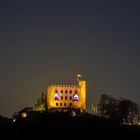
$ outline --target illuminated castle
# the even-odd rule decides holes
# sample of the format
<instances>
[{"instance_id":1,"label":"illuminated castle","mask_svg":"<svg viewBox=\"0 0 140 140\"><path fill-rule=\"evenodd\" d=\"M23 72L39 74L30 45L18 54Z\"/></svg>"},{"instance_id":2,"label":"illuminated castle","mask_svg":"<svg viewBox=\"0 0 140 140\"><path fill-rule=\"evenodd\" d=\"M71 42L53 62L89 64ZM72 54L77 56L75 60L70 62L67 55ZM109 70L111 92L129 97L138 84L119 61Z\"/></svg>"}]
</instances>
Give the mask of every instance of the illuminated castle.
<instances>
[{"instance_id":1,"label":"illuminated castle","mask_svg":"<svg viewBox=\"0 0 140 140\"><path fill-rule=\"evenodd\" d=\"M47 101L48 109L78 109L82 111L85 111L86 109L86 81L82 80L79 80L80 76L79 74L78 77L79 75L78 80L78 84L76 85L52 85L47 88Z\"/></svg>"}]
</instances>

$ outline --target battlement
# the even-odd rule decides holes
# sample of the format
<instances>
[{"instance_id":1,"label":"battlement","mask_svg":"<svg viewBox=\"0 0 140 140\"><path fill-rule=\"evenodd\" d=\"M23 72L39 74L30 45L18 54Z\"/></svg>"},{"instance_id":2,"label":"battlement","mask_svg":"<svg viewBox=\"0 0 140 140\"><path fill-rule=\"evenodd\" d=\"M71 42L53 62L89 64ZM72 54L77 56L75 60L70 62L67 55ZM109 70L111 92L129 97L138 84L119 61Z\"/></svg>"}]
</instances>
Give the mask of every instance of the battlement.
<instances>
[{"instance_id":1,"label":"battlement","mask_svg":"<svg viewBox=\"0 0 140 140\"><path fill-rule=\"evenodd\" d=\"M81 87L78 85L67 85L61 84L63 85L59 84L54 84L49 86L50 87Z\"/></svg>"}]
</instances>

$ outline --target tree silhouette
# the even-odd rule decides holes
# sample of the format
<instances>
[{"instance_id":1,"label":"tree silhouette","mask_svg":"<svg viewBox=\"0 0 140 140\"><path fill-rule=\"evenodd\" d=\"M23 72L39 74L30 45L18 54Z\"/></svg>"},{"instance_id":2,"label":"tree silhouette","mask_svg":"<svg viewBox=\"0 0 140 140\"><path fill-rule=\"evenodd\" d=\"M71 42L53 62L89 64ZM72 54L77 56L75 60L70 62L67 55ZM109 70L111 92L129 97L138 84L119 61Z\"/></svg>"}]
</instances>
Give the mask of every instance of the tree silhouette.
<instances>
[{"instance_id":1,"label":"tree silhouette","mask_svg":"<svg viewBox=\"0 0 140 140\"><path fill-rule=\"evenodd\" d=\"M119 102L118 106L119 110L118 111L119 117L120 119L125 121L126 123L131 122L129 123L133 123L133 121L136 115L138 115L138 110L139 112L138 107L138 105L134 102L131 101L127 99L123 99L122 101L122 98Z\"/></svg>"},{"instance_id":2,"label":"tree silhouette","mask_svg":"<svg viewBox=\"0 0 140 140\"><path fill-rule=\"evenodd\" d=\"M117 106L118 102L118 100L111 96L106 94L102 94L100 97L99 108L99 113L100 113L102 117L108 117L112 119L115 119L116 117L117 112L118 108Z\"/></svg>"},{"instance_id":3,"label":"tree silhouette","mask_svg":"<svg viewBox=\"0 0 140 140\"><path fill-rule=\"evenodd\" d=\"M123 122L125 121L127 123L134 123L134 117L135 119L137 115L137 119L139 123L140 114L139 116L139 109L138 105L134 102L130 100L126 99L115 99L115 98L111 96L106 94L102 94L100 97L99 106L99 113L102 117L106 117L116 121Z\"/></svg>"}]
</instances>

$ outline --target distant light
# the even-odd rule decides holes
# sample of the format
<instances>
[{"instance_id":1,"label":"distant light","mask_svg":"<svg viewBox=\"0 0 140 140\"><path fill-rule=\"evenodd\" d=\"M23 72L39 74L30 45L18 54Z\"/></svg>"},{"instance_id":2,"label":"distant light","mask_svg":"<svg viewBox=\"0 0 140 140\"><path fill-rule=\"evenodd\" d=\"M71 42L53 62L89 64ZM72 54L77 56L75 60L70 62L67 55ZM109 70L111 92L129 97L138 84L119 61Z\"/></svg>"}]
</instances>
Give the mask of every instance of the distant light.
<instances>
[{"instance_id":1,"label":"distant light","mask_svg":"<svg viewBox=\"0 0 140 140\"><path fill-rule=\"evenodd\" d=\"M13 121L14 122L17 120L14 118Z\"/></svg>"},{"instance_id":2,"label":"distant light","mask_svg":"<svg viewBox=\"0 0 140 140\"><path fill-rule=\"evenodd\" d=\"M22 119L23 118L26 118L27 117L27 113L25 112L21 114Z\"/></svg>"},{"instance_id":3,"label":"distant light","mask_svg":"<svg viewBox=\"0 0 140 140\"><path fill-rule=\"evenodd\" d=\"M74 111L72 111L71 114L72 117L75 117L76 116L76 112Z\"/></svg>"}]
</instances>

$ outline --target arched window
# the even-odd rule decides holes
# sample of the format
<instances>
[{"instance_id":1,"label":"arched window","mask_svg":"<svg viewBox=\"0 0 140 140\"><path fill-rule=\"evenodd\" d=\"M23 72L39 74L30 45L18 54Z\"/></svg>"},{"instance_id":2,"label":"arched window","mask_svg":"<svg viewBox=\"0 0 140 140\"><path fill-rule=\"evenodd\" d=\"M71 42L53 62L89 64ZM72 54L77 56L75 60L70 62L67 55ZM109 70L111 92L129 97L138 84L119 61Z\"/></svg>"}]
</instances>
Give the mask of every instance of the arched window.
<instances>
[{"instance_id":1,"label":"arched window","mask_svg":"<svg viewBox=\"0 0 140 140\"><path fill-rule=\"evenodd\" d=\"M68 104L71 106L72 106L72 103Z\"/></svg>"},{"instance_id":2,"label":"arched window","mask_svg":"<svg viewBox=\"0 0 140 140\"><path fill-rule=\"evenodd\" d=\"M72 100L72 96L70 96L70 100Z\"/></svg>"},{"instance_id":3,"label":"arched window","mask_svg":"<svg viewBox=\"0 0 140 140\"><path fill-rule=\"evenodd\" d=\"M65 93L68 93L67 89L66 91L65 89Z\"/></svg>"},{"instance_id":4,"label":"arched window","mask_svg":"<svg viewBox=\"0 0 140 140\"><path fill-rule=\"evenodd\" d=\"M64 103L64 106L66 106L66 103Z\"/></svg>"},{"instance_id":5,"label":"arched window","mask_svg":"<svg viewBox=\"0 0 140 140\"><path fill-rule=\"evenodd\" d=\"M79 97L76 93L73 98L74 101L78 101L79 99Z\"/></svg>"},{"instance_id":6,"label":"arched window","mask_svg":"<svg viewBox=\"0 0 140 140\"><path fill-rule=\"evenodd\" d=\"M62 103L60 103L60 106L62 106Z\"/></svg>"},{"instance_id":7,"label":"arched window","mask_svg":"<svg viewBox=\"0 0 140 140\"><path fill-rule=\"evenodd\" d=\"M70 90L70 93L72 93L72 90Z\"/></svg>"},{"instance_id":8,"label":"arched window","mask_svg":"<svg viewBox=\"0 0 140 140\"><path fill-rule=\"evenodd\" d=\"M75 94L77 94L77 90L75 90Z\"/></svg>"},{"instance_id":9,"label":"arched window","mask_svg":"<svg viewBox=\"0 0 140 140\"><path fill-rule=\"evenodd\" d=\"M55 90L55 93L58 93L58 90Z\"/></svg>"},{"instance_id":10,"label":"arched window","mask_svg":"<svg viewBox=\"0 0 140 140\"><path fill-rule=\"evenodd\" d=\"M56 106L58 106L58 103L56 103Z\"/></svg>"},{"instance_id":11,"label":"arched window","mask_svg":"<svg viewBox=\"0 0 140 140\"><path fill-rule=\"evenodd\" d=\"M65 96L65 100L69 99L67 98L69 97Z\"/></svg>"},{"instance_id":12,"label":"arched window","mask_svg":"<svg viewBox=\"0 0 140 140\"><path fill-rule=\"evenodd\" d=\"M61 96L61 100L63 100L63 96Z\"/></svg>"},{"instance_id":13,"label":"arched window","mask_svg":"<svg viewBox=\"0 0 140 140\"><path fill-rule=\"evenodd\" d=\"M63 90L61 90L61 93L63 93Z\"/></svg>"},{"instance_id":14,"label":"arched window","mask_svg":"<svg viewBox=\"0 0 140 140\"><path fill-rule=\"evenodd\" d=\"M57 93L54 95L54 100L58 100L59 97Z\"/></svg>"}]
</instances>

